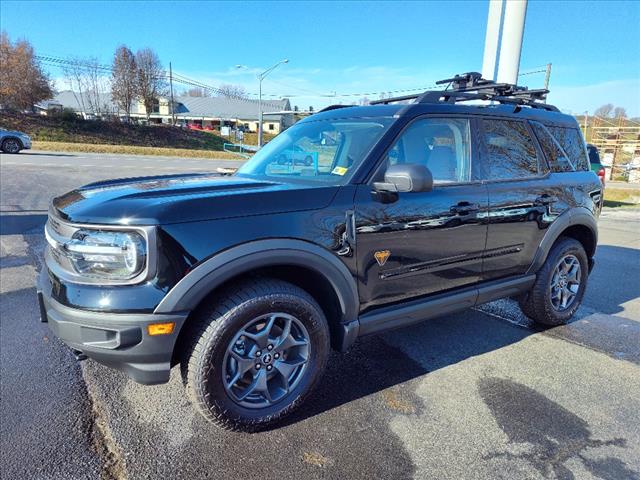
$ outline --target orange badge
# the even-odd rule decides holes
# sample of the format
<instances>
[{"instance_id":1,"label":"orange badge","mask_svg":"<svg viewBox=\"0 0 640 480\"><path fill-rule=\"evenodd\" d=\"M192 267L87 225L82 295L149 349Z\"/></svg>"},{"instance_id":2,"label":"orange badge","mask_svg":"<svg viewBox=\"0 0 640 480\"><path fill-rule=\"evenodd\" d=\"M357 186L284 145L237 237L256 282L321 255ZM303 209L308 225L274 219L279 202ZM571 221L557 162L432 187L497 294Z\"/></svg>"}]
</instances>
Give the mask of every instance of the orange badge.
<instances>
[{"instance_id":1,"label":"orange badge","mask_svg":"<svg viewBox=\"0 0 640 480\"><path fill-rule=\"evenodd\" d=\"M379 266L384 266L390 255L390 251L388 250L385 250L381 251L377 251L373 254Z\"/></svg>"}]
</instances>

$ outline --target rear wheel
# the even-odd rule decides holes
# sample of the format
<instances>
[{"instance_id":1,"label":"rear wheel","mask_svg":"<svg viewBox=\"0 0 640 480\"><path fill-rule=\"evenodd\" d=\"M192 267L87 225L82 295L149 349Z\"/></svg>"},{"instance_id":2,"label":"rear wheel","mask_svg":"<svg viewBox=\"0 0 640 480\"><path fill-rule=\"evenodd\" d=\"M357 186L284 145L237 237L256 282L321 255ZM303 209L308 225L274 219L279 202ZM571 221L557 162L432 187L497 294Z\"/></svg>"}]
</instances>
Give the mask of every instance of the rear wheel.
<instances>
[{"instance_id":1,"label":"rear wheel","mask_svg":"<svg viewBox=\"0 0 640 480\"><path fill-rule=\"evenodd\" d=\"M20 153L18 152L23 148L19 140L12 138L7 138L2 143L2 151L6 153L15 154Z\"/></svg>"},{"instance_id":2,"label":"rear wheel","mask_svg":"<svg viewBox=\"0 0 640 480\"><path fill-rule=\"evenodd\" d=\"M581 303L587 285L588 273L588 260L582 244L575 239L563 237L556 242L539 272L535 283L530 292L520 298L519 302L523 313L536 322L541 324L554 326L564 324L575 314Z\"/></svg>"},{"instance_id":3,"label":"rear wheel","mask_svg":"<svg viewBox=\"0 0 640 480\"><path fill-rule=\"evenodd\" d=\"M321 308L308 293L296 286L279 280L261 279L243 282L223 292L197 315L192 344L187 350L182 366L188 394L199 411L210 421L227 429L253 431L270 425L292 412L311 392L319 380L325 367L329 351L329 335L327 323Z\"/></svg>"}]
</instances>

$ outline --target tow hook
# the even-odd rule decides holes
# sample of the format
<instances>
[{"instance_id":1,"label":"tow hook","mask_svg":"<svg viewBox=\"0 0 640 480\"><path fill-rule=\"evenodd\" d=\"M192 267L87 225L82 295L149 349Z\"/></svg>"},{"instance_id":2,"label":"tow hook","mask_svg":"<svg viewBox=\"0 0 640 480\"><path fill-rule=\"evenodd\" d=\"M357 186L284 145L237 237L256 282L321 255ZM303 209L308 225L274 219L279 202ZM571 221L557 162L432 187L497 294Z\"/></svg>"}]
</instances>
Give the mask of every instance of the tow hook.
<instances>
[{"instance_id":1,"label":"tow hook","mask_svg":"<svg viewBox=\"0 0 640 480\"><path fill-rule=\"evenodd\" d=\"M72 352L75 358L78 362L86 360L88 358L82 351L74 349L71 349Z\"/></svg>"}]
</instances>

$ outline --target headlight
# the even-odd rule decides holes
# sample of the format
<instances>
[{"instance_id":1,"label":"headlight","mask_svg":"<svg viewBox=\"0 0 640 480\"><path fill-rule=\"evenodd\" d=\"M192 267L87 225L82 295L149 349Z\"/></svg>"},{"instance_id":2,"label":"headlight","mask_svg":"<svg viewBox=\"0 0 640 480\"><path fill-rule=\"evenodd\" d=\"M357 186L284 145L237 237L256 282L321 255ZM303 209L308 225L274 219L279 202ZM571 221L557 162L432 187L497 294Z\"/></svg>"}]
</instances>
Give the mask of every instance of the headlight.
<instances>
[{"instance_id":1,"label":"headlight","mask_svg":"<svg viewBox=\"0 0 640 480\"><path fill-rule=\"evenodd\" d=\"M76 272L81 275L112 280L126 280L136 277L144 270L147 258L147 251L144 238L139 234L134 232L96 231L85 229L80 229L73 234L72 239L63 245Z\"/></svg>"}]
</instances>

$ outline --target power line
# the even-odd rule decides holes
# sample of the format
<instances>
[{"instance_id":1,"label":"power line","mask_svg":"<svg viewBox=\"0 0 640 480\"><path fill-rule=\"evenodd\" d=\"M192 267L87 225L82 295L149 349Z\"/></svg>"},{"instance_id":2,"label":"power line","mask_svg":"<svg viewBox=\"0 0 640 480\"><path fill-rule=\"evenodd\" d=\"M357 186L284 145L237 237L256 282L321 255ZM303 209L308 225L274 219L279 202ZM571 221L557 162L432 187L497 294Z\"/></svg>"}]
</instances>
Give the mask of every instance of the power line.
<instances>
[{"instance_id":1,"label":"power line","mask_svg":"<svg viewBox=\"0 0 640 480\"><path fill-rule=\"evenodd\" d=\"M293 88L310 94L312 95L278 94L262 94L268 96L281 98L285 97L290 98L310 97L325 98L360 97L371 96L386 95L419 91L425 91L439 87L434 84L427 86L401 89L367 92L335 93L321 93L285 84L281 82L271 80L272 82L289 88ZM113 73L112 66L70 58L62 58L49 55L35 55L34 57L46 65L62 68L69 67L76 67L90 69L96 69L105 73ZM217 95L233 98L244 101L255 101L244 96L229 94L220 88L199 81L174 72L173 75L173 81L188 86L200 88L206 91L215 93ZM169 76L166 74L159 78L169 82ZM526 75L541 72L539 71L521 73L521 75ZM246 93L246 95L253 96L257 96L257 93Z\"/></svg>"}]
</instances>

